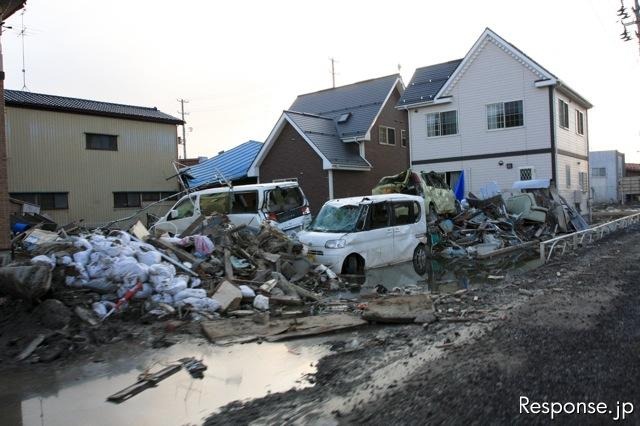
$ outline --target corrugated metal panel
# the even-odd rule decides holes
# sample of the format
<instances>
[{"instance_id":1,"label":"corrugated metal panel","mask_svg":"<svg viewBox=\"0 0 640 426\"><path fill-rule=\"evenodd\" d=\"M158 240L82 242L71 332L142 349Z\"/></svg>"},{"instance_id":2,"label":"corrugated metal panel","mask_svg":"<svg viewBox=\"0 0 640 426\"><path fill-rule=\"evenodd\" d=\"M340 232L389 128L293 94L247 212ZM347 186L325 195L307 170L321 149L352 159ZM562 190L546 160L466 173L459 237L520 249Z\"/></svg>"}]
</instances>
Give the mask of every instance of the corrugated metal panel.
<instances>
[{"instance_id":1,"label":"corrugated metal panel","mask_svg":"<svg viewBox=\"0 0 640 426\"><path fill-rule=\"evenodd\" d=\"M204 185L218 182L225 179L229 181L232 181L246 177L249 168L262 146L262 142L252 141L248 141L223 153L209 159L197 165L180 169L183 171L188 171L188 174L194 178L189 180L190 187L195 188Z\"/></svg>"},{"instance_id":2,"label":"corrugated metal panel","mask_svg":"<svg viewBox=\"0 0 640 426\"><path fill-rule=\"evenodd\" d=\"M115 209L113 205L113 192L124 191L177 191L177 179L165 180L175 174L172 163L177 157L176 125L172 125L20 108L6 107L9 188L10 192L69 192L69 209L46 211L61 223L82 219L91 224L112 220L132 213L136 209ZM117 135L118 151L86 150L85 133L95 133Z\"/></svg>"}]
</instances>

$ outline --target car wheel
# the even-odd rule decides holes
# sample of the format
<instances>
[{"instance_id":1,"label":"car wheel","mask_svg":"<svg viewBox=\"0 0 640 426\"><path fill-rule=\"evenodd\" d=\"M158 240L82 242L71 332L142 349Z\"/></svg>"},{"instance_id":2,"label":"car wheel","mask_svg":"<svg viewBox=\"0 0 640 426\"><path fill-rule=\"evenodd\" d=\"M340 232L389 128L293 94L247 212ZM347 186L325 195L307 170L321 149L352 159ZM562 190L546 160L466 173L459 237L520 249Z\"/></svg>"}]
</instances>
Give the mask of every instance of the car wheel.
<instances>
[{"instance_id":1,"label":"car wheel","mask_svg":"<svg viewBox=\"0 0 640 426\"><path fill-rule=\"evenodd\" d=\"M360 263L356 255L351 254L347 257L344 262L343 267L343 273L353 275L361 274L362 272L360 267Z\"/></svg>"},{"instance_id":2,"label":"car wheel","mask_svg":"<svg viewBox=\"0 0 640 426\"><path fill-rule=\"evenodd\" d=\"M429 223L431 223L437 221L438 217L438 214L433 203L432 202L429 206L428 216L427 219Z\"/></svg>"},{"instance_id":3,"label":"car wheel","mask_svg":"<svg viewBox=\"0 0 640 426\"><path fill-rule=\"evenodd\" d=\"M420 244L414 249L413 260L414 271L420 275L426 273L427 267L427 252L426 248L424 244Z\"/></svg>"}]
</instances>

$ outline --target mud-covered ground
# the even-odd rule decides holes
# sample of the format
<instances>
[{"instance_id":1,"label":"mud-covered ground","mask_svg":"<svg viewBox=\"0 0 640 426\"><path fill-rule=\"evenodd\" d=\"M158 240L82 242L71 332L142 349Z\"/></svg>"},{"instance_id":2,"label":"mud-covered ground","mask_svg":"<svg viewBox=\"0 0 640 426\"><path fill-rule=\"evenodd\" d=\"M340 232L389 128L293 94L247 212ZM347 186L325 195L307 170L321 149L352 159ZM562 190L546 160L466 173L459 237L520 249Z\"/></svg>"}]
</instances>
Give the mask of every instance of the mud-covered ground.
<instances>
[{"instance_id":1,"label":"mud-covered ground","mask_svg":"<svg viewBox=\"0 0 640 426\"><path fill-rule=\"evenodd\" d=\"M425 327L414 325L369 329L346 341L335 341L335 353L320 360L314 387L275 394L257 400L229 404L207 420L207 424L365 424L423 424L550 423L550 414L521 413L521 396L530 402L592 403L605 414L555 414L555 421L578 424L610 422L621 416L619 409L624 402L640 407L640 288L638 284L640 273L640 228L636 226L523 275L508 277L496 284L443 299L436 305L441 314L463 315L470 311L468 322L436 322ZM628 421L638 423L639 416L634 413L626 415ZM524 410L535 411L535 405L527 405ZM606 410L594 403L608 403Z\"/></svg>"}]
</instances>

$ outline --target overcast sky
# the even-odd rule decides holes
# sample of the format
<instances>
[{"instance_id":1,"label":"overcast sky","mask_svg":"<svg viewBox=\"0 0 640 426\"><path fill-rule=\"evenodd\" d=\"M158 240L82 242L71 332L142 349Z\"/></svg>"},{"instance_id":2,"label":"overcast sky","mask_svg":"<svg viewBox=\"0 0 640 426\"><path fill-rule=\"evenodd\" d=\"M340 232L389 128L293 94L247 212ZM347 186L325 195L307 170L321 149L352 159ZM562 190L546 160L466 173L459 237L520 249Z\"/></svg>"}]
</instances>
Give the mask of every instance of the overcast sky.
<instances>
[{"instance_id":1,"label":"overcast sky","mask_svg":"<svg viewBox=\"0 0 640 426\"><path fill-rule=\"evenodd\" d=\"M404 1L304 1L179 1L149 0L99 2L82 0L28 0L24 21L28 34L25 38L26 84L28 91L155 107L177 117L180 97L189 100L187 156L210 156L251 139L264 141L283 110L289 107L296 95L331 87L330 57L336 57L337 86L394 73L400 64L402 77L407 84L415 68L463 57L485 28L490 27L570 85L595 105L589 114L591 150L617 149L627 153L627 161L640 162L640 58L637 40L624 43L617 38L622 28L616 17L619 0L558 0L518 1L514 0ZM19 33L21 18L18 14L9 19L3 42L6 88L22 89L22 48Z\"/></svg>"}]
</instances>

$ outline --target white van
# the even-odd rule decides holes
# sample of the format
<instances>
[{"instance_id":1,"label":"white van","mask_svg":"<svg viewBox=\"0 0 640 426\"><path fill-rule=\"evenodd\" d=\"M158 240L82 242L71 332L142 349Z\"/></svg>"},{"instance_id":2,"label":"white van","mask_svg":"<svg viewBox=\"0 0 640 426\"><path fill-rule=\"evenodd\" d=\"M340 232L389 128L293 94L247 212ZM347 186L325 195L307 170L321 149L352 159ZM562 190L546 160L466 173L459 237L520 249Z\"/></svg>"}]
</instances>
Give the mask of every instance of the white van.
<instances>
[{"instance_id":1,"label":"white van","mask_svg":"<svg viewBox=\"0 0 640 426\"><path fill-rule=\"evenodd\" d=\"M384 194L331 200L326 202L309 227L298 234L299 241L304 245L311 260L329 266L335 273L362 274L365 269L413 260L415 270L420 274L425 273L427 260L426 237L427 224L423 197L401 194Z\"/></svg>"},{"instance_id":2,"label":"white van","mask_svg":"<svg viewBox=\"0 0 640 426\"><path fill-rule=\"evenodd\" d=\"M209 216L215 213L227 214L231 222L237 225L244 224L257 227L266 219L275 222L280 229L289 234L295 233L311 222L311 216L308 202L297 182L270 183L208 189L194 192L183 197L162 217L155 223L154 228L179 235L201 215Z\"/></svg>"}]
</instances>

